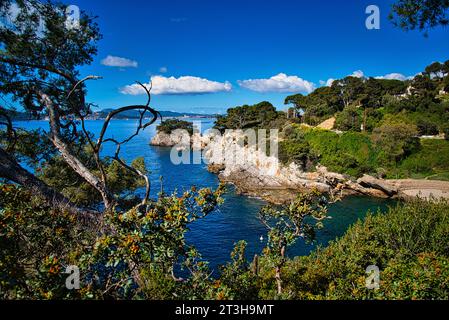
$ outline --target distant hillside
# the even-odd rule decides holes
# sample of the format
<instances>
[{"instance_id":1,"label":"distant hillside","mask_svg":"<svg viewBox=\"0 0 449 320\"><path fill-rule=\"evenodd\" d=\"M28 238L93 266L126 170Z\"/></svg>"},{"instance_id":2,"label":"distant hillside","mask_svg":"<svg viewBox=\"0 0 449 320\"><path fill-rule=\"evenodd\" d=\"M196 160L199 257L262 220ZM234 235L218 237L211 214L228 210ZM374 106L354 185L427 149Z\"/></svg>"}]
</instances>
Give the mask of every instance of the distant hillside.
<instances>
[{"instance_id":1,"label":"distant hillside","mask_svg":"<svg viewBox=\"0 0 449 320\"><path fill-rule=\"evenodd\" d=\"M26 112L21 112L10 110L5 110L6 114L13 120L17 121L24 120L28 120L33 119L33 117L30 113Z\"/></svg>"},{"instance_id":2,"label":"distant hillside","mask_svg":"<svg viewBox=\"0 0 449 320\"><path fill-rule=\"evenodd\" d=\"M204 114L194 113L182 113L170 111L159 111L163 118L164 117L215 117L215 115ZM131 110L122 113L116 116L117 119L129 118L133 119L134 118L139 118L140 114L137 110ZM112 109L105 109L95 113L101 118L102 118L106 117L108 113L109 113L114 110Z\"/></svg>"},{"instance_id":3,"label":"distant hillside","mask_svg":"<svg viewBox=\"0 0 449 320\"><path fill-rule=\"evenodd\" d=\"M205 114L191 113L181 113L169 111L160 111L162 117L208 117L206 118L212 117L216 117L216 115ZM38 120L29 113L14 111L15 112L8 111L8 113L12 119L16 121L25 120ZM131 110L119 114L114 117L116 119L136 119L140 116L138 110ZM105 109L98 112L94 112L92 118L101 119L106 117L110 112L115 109Z\"/></svg>"}]
</instances>

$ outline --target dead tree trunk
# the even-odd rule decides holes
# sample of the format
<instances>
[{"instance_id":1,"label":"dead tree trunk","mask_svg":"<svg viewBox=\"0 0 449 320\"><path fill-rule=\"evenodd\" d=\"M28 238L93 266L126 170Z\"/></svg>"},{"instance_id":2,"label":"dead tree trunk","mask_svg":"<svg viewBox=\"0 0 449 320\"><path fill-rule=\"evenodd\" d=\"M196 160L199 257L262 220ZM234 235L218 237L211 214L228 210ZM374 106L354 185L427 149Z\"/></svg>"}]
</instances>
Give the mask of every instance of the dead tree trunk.
<instances>
[{"instance_id":1,"label":"dead tree trunk","mask_svg":"<svg viewBox=\"0 0 449 320\"><path fill-rule=\"evenodd\" d=\"M71 153L66 143L64 143L60 136L59 116L57 111L50 98L46 94L40 93L41 100L47 108L49 115L51 134L51 140L54 145L61 154L66 163L79 175L100 193L104 203L106 211L110 210L114 205L113 197L106 187L105 183L96 176L75 156Z\"/></svg>"}]
</instances>

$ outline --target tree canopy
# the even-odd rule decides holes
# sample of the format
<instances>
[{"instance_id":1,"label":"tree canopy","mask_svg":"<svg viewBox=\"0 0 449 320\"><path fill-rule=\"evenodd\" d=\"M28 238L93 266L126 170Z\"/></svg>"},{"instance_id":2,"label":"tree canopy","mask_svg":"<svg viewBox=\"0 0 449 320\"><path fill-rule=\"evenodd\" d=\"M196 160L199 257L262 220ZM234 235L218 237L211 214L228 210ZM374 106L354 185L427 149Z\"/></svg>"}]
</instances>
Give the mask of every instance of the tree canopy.
<instances>
[{"instance_id":1,"label":"tree canopy","mask_svg":"<svg viewBox=\"0 0 449 320\"><path fill-rule=\"evenodd\" d=\"M215 124L215 128L221 131L228 129L242 129L258 127L263 128L268 128L271 122L283 116L283 113L276 111L276 108L270 103L265 101L254 105L244 105L228 109L226 115L218 116Z\"/></svg>"},{"instance_id":2,"label":"tree canopy","mask_svg":"<svg viewBox=\"0 0 449 320\"><path fill-rule=\"evenodd\" d=\"M392 11L389 16L394 25L406 31L418 29L420 31L424 31L427 37L429 30L438 26L447 26L449 23L449 18L448 14L449 4L449 0L399 0L398 2L392 5Z\"/></svg>"}]
</instances>

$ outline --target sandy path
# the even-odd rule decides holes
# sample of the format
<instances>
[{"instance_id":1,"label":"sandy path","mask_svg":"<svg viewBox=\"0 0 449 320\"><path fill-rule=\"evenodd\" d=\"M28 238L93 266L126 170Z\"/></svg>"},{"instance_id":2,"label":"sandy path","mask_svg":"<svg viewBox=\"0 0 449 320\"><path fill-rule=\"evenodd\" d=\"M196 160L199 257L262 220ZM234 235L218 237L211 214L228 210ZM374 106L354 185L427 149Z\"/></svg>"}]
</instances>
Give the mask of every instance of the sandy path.
<instances>
[{"instance_id":1,"label":"sandy path","mask_svg":"<svg viewBox=\"0 0 449 320\"><path fill-rule=\"evenodd\" d=\"M407 197L413 197L420 196L427 199L433 196L435 198L442 198L449 199L449 181L426 180L410 179L402 179L398 180L385 180L389 183L397 187L400 195Z\"/></svg>"}]
</instances>

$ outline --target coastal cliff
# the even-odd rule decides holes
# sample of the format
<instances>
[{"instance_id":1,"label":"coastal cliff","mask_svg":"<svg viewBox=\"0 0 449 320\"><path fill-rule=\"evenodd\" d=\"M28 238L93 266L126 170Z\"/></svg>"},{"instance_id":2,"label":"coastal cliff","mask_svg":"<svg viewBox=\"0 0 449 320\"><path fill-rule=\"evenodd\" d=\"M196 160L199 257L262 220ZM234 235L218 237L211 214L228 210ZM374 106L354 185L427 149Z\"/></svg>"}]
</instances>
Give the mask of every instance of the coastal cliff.
<instances>
[{"instance_id":1,"label":"coastal cliff","mask_svg":"<svg viewBox=\"0 0 449 320\"><path fill-rule=\"evenodd\" d=\"M151 139L150 145L164 147L170 147L177 146L178 149L183 149L187 148L191 146L191 142L198 133L194 133L193 124L190 122L178 119L167 119L157 126L156 131L156 135Z\"/></svg>"},{"instance_id":2,"label":"coastal cliff","mask_svg":"<svg viewBox=\"0 0 449 320\"><path fill-rule=\"evenodd\" d=\"M156 135L150 140L150 145L154 146L165 147L172 147L176 146L178 150L186 149L191 147L195 149L201 149L205 146L201 144L202 138L198 133L194 133L191 137L189 133L183 130L175 130L174 132L168 133L160 131L156 133ZM195 143L201 142L199 146Z\"/></svg>"},{"instance_id":3,"label":"coastal cliff","mask_svg":"<svg viewBox=\"0 0 449 320\"><path fill-rule=\"evenodd\" d=\"M179 144L186 144L186 141L183 135L177 132L167 133L159 131L151 140L150 145L154 146L167 147L172 147ZM189 139L186 145L190 144L190 137Z\"/></svg>"},{"instance_id":4,"label":"coastal cliff","mask_svg":"<svg viewBox=\"0 0 449 320\"><path fill-rule=\"evenodd\" d=\"M315 172L306 172L293 162L287 166L282 164L277 157L268 155L255 147L242 144L238 132L227 133L222 136L205 136L201 138L201 145L205 147L204 155L208 162L209 171L217 173L221 181L235 185L238 193L262 198L273 203L283 203L293 199L298 192L315 189L321 192L342 197L349 195L364 195L385 198L408 198L418 195L429 198L433 196L449 198L449 182L424 180L390 180L378 179L369 175L365 175L358 179L345 175L328 171L326 167L317 165Z\"/></svg>"}]
</instances>

